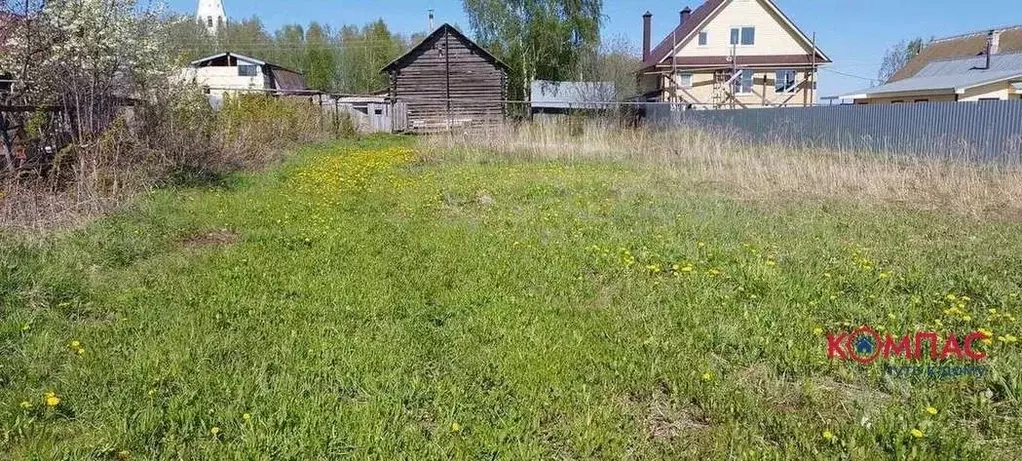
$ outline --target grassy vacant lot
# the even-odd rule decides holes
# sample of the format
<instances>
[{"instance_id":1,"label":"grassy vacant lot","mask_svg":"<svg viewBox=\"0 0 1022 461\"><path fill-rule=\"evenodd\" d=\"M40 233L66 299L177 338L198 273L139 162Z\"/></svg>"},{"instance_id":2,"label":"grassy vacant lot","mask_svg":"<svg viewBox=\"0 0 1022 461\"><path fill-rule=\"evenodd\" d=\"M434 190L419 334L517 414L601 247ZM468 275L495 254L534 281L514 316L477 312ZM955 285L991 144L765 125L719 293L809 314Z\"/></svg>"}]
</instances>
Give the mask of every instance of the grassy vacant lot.
<instances>
[{"instance_id":1,"label":"grassy vacant lot","mask_svg":"<svg viewBox=\"0 0 1022 461\"><path fill-rule=\"evenodd\" d=\"M422 155L409 139L379 138L305 149L279 171L232 178L219 188L159 191L127 211L76 231L41 237L7 236L0 247L0 458L155 458L213 459L404 458L510 459L813 458L1016 459L1022 449L1022 354L1014 338L1022 335L1022 242L1019 222L828 200L749 200L630 161L521 160L485 155ZM881 368L827 360L825 333L867 324L893 332L992 330L988 377L951 380L888 378Z\"/></svg>"}]
</instances>

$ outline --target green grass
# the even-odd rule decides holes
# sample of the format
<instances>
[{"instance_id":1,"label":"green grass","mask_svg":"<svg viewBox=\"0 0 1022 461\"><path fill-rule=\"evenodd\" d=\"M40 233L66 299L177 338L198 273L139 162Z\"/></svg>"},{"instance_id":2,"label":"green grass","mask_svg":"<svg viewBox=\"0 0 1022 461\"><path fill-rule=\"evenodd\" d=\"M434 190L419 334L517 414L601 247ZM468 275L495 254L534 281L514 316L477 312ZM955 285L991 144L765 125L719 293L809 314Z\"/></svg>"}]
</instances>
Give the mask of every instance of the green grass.
<instances>
[{"instance_id":1,"label":"green grass","mask_svg":"<svg viewBox=\"0 0 1022 461\"><path fill-rule=\"evenodd\" d=\"M996 336L1022 333L1009 316L1022 315L1022 225L844 203L745 203L687 184L673 184L637 164L416 160L407 138L373 138L362 142L309 147L276 172L235 177L221 189L160 190L123 212L82 229L40 238L7 236L0 251L0 457L13 459L118 458L210 459L409 458L507 459L818 458L1014 459L1022 449L1022 356L1017 345L995 340L987 349L991 376L953 380L884 377L882 366L829 361L820 331L847 330L865 323L891 331L991 329ZM43 403L46 391L61 399L54 408ZM944 313L961 302L963 315Z\"/></svg>"}]
</instances>

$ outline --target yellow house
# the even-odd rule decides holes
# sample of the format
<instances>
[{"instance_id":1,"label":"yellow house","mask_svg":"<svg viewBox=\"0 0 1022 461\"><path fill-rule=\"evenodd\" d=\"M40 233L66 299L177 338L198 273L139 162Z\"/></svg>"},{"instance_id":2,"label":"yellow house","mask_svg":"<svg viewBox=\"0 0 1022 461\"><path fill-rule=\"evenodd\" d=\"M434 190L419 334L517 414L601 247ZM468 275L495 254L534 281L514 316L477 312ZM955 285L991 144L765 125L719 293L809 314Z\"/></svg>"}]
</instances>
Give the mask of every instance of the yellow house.
<instances>
[{"instance_id":1,"label":"yellow house","mask_svg":"<svg viewBox=\"0 0 1022 461\"><path fill-rule=\"evenodd\" d=\"M901 69L886 84L840 96L843 100L853 100L855 104L886 104L944 102L968 102L1022 99L1022 25L1010 28L991 30L987 32L966 34L932 41Z\"/></svg>"},{"instance_id":2,"label":"yellow house","mask_svg":"<svg viewBox=\"0 0 1022 461\"><path fill-rule=\"evenodd\" d=\"M681 13L678 26L655 47L650 47L652 16L648 11L644 16L643 64L639 74L639 85L643 101L679 103L693 109L749 108L807 106L814 104L818 69L832 61L778 7L772 0L708 0L693 11L686 7Z\"/></svg>"}]
</instances>

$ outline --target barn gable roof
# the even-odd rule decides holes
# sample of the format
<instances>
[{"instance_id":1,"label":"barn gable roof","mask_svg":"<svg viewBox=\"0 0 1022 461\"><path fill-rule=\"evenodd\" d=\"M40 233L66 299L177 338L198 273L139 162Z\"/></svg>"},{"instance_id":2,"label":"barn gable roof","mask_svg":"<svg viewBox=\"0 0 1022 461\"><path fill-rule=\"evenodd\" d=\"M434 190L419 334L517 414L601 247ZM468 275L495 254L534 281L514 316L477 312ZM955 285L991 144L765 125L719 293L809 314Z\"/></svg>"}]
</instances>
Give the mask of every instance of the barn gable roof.
<instances>
[{"instance_id":1,"label":"barn gable roof","mask_svg":"<svg viewBox=\"0 0 1022 461\"><path fill-rule=\"evenodd\" d=\"M489 62L505 71L509 71L511 68L502 61L480 46L449 24L446 22L406 53L391 62L381 70L381 73L390 73L404 66L428 46L432 42L445 33L450 33L463 42L468 47L477 53Z\"/></svg>"}]
</instances>

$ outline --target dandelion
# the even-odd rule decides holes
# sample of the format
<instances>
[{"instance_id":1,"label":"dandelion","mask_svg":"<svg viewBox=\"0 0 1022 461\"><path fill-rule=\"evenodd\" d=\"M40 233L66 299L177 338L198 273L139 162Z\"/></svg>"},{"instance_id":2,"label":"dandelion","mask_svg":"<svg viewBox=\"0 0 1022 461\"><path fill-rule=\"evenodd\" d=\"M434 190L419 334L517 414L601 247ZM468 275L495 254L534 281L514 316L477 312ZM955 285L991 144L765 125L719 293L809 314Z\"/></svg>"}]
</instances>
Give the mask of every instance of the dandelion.
<instances>
[{"instance_id":1,"label":"dandelion","mask_svg":"<svg viewBox=\"0 0 1022 461\"><path fill-rule=\"evenodd\" d=\"M453 433L459 433L463 430L460 424L456 422L451 423L450 431Z\"/></svg>"},{"instance_id":2,"label":"dandelion","mask_svg":"<svg viewBox=\"0 0 1022 461\"><path fill-rule=\"evenodd\" d=\"M215 437L216 437L221 433L221 429L219 427L215 426L210 429L210 434Z\"/></svg>"},{"instance_id":3,"label":"dandelion","mask_svg":"<svg viewBox=\"0 0 1022 461\"><path fill-rule=\"evenodd\" d=\"M242 419L247 422L251 420L252 417L250 413L245 413L242 415Z\"/></svg>"},{"instance_id":4,"label":"dandelion","mask_svg":"<svg viewBox=\"0 0 1022 461\"><path fill-rule=\"evenodd\" d=\"M47 407L55 407L60 404L61 400L54 392L48 392L44 394L44 402Z\"/></svg>"},{"instance_id":5,"label":"dandelion","mask_svg":"<svg viewBox=\"0 0 1022 461\"><path fill-rule=\"evenodd\" d=\"M73 349L77 349L81 347L81 343L79 341L75 340L70 343L70 347Z\"/></svg>"},{"instance_id":6,"label":"dandelion","mask_svg":"<svg viewBox=\"0 0 1022 461\"><path fill-rule=\"evenodd\" d=\"M928 406L926 409L926 413L931 414L929 415L934 415L938 414L938 410L935 408L931 406Z\"/></svg>"},{"instance_id":7,"label":"dandelion","mask_svg":"<svg viewBox=\"0 0 1022 461\"><path fill-rule=\"evenodd\" d=\"M916 438L923 438L924 436L923 432L921 430L917 429L912 429L911 431L911 435Z\"/></svg>"},{"instance_id":8,"label":"dandelion","mask_svg":"<svg viewBox=\"0 0 1022 461\"><path fill-rule=\"evenodd\" d=\"M835 438L834 434L831 431L827 430L825 430L822 435L824 439L829 441Z\"/></svg>"},{"instance_id":9,"label":"dandelion","mask_svg":"<svg viewBox=\"0 0 1022 461\"><path fill-rule=\"evenodd\" d=\"M712 372L706 371L702 376L702 380L707 381L709 381L713 379L713 375Z\"/></svg>"},{"instance_id":10,"label":"dandelion","mask_svg":"<svg viewBox=\"0 0 1022 461\"><path fill-rule=\"evenodd\" d=\"M777 263L776 262L772 260L768 260L766 263L766 265L772 267L776 266Z\"/></svg>"},{"instance_id":11,"label":"dandelion","mask_svg":"<svg viewBox=\"0 0 1022 461\"><path fill-rule=\"evenodd\" d=\"M971 322L972 319L970 315L964 315L962 318L963 321L967 322Z\"/></svg>"},{"instance_id":12,"label":"dandelion","mask_svg":"<svg viewBox=\"0 0 1022 461\"><path fill-rule=\"evenodd\" d=\"M821 336L823 333L823 329L819 327L817 327L813 329L813 334L816 336Z\"/></svg>"}]
</instances>

